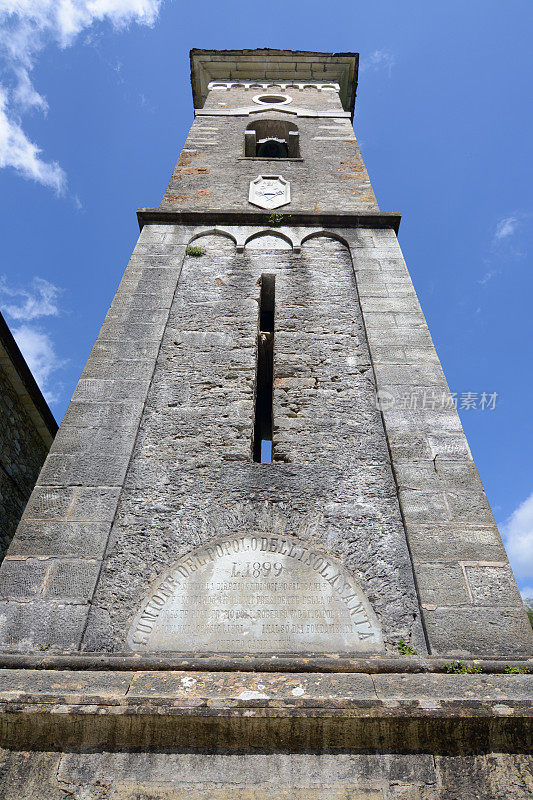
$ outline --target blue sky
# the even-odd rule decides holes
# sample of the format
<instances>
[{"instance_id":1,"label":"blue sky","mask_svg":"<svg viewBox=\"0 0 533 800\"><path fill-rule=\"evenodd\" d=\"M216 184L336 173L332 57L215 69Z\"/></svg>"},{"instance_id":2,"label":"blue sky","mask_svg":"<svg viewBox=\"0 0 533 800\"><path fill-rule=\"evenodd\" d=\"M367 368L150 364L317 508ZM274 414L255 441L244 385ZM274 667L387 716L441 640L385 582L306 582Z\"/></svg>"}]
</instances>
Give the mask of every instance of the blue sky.
<instances>
[{"instance_id":1,"label":"blue sky","mask_svg":"<svg viewBox=\"0 0 533 800\"><path fill-rule=\"evenodd\" d=\"M188 54L190 47L219 48L265 47L361 52L361 64L355 128L381 209L403 213L399 239L451 388L461 399L464 392L497 394L495 408L460 409L461 418L494 513L500 525L521 587L533 597L533 473L530 462L533 439L533 372L531 368L533 219L531 133L533 119L531 35L533 8L529 0L450 2L445 4L387 1L274 2L253 5L231 1L196 4L154 0L5 0L0 11L0 215L2 234L0 305L59 421L62 417L137 238L136 207L158 205L192 118Z\"/></svg>"}]
</instances>

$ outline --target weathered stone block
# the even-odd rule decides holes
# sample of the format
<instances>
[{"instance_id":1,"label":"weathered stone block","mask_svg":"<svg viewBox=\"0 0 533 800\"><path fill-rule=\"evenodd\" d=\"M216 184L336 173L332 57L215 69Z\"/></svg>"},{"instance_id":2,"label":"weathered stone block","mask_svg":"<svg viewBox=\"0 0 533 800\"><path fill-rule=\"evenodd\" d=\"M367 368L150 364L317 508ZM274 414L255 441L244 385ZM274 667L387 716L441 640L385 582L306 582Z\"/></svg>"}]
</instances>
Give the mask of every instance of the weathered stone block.
<instances>
[{"instance_id":1,"label":"weathered stone block","mask_svg":"<svg viewBox=\"0 0 533 800\"><path fill-rule=\"evenodd\" d=\"M447 388L442 370L439 364L433 364L414 364L397 366L391 365L376 365L375 369L378 383L381 387L403 386L414 387L435 387L435 393L439 392L447 392ZM430 399L430 393L426 391L425 398L425 404L429 403ZM440 394L436 403L437 406L440 399ZM424 395L421 396L423 401Z\"/></svg>"},{"instance_id":2,"label":"weathered stone block","mask_svg":"<svg viewBox=\"0 0 533 800\"><path fill-rule=\"evenodd\" d=\"M147 359L151 364L153 368L158 349L158 342L146 341L143 339L137 339L133 337L126 336L121 339L114 341L109 341L97 340L92 350L86 367L83 373L83 377L86 377L86 370L96 363L103 360L105 362L111 361L120 367L121 362L132 360L135 361ZM129 377L127 373L119 373L113 372L113 377ZM106 376L109 377L109 370Z\"/></svg>"},{"instance_id":3,"label":"weathered stone block","mask_svg":"<svg viewBox=\"0 0 533 800\"><path fill-rule=\"evenodd\" d=\"M468 561L481 558L486 561L501 561L506 559L505 549L497 530L493 527L484 527L452 521L442 524L417 523L406 519L406 526L411 552L415 561L432 562L441 561Z\"/></svg>"},{"instance_id":4,"label":"weathered stone block","mask_svg":"<svg viewBox=\"0 0 533 800\"><path fill-rule=\"evenodd\" d=\"M66 518L71 510L75 500L77 490L73 487L50 487L37 485L32 493L24 512L23 519L28 520L58 520Z\"/></svg>"},{"instance_id":5,"label":"weathered stone block","mask_svg":"<svg viewBox=\"0 0 533 800\"><path fill-rule=\"evenodd\" d=\"M464 569L474 605L507 606L513 601L517 606L520 602L520 597L511 568L507 565L494 565L486 564L465 564Z\"/></svg>"},{"instance_id":6,"label":"weathered stone block","mask_svg":"<svg viewBox=\"0 0 533 800\"><path fill-rule=\"evenodd\" d=\"M56 561L51 567L47 575L43 593L47 598L64 601L69 603L78 602L84 603L91 598L101 566L101 561L84 560Z\"/></svg>"},{"instance_id":7,"label":"weathered stone block","mask_svg":"<svg viewBox=\"0 0 533 800\"><path fill-rule=\"evenodd\" d=\"M64 418L65 424L72 427L93 428L131 428L137 425L142 409L142 402L139 398L132 401L112 402L76 401L71 402Z\"/></svg>"},{"instance_id":8,"label":"weathered stone block","mask_svg":"<svg viewBox=\"0 0 533 800\"><path fill-rule=\"evenodd\" d=\"M144 400L147 389L147 383L133 378L124 378L116 377L113 371L113 377L103 378L81 378L74 392L72 400L76 402L86 402L90 401L103 402L115 401Z\"/></svg>"},{"instance_id":9,"label":"weathered stone block","mask_svg":"<svg viewBox=\"0 0 533 800\"><path fill-rule=\"evenodd\" d=\"M58 556L73 557L100 558L103 554L104 547L110 530L111 522L103 523L63 521L55 521L22 520L18 527L16 536L13 540L9 549L9 556Z\"/></svg>"},{"instance_id":10,"label":"weathered stone block","mask_svg":"<svg viewBox=\"0 0 533 800\"><path fill-rule=\"evenodd\" d=\"M151 342L156 343L160 341L162 325L160 321L143 323L139 313L139 319L131 321L124 319L118 319L111 317L106 317L98 336L98 342L121 341L130 338L146 342Z\"/></svg>"},{"instance_id":11,"label":"weathered stone block","mask_svg":"<svg viewBox=\"0 0 533 800\"><path fill-rule=\"evenodd\" d=\"M3 777L1 793L2 800L17 800L33 798L37 800L62 800L64 793L63 789L57 779L57 774L62 756L60 752L19 752L6 749L0 749L0 770Z\"/></svg>"},{"instance_id":12,"label":"weathered stone block","mask_svg":"<svg viewBox=\"0 0 533 800\"><path fill-rule=\"evenodd\" d=\"M440 608L425 611L424 616L425 623L434 653L439 654L475 657L483 656L505 659L528 657L533 646L533 631L521 605L513 609L507 608L492 608L488 609L476 607L464 608Z\"/></svg>"},{"instance_id":13,"label":"weathered stone block","mask_svg":"<svg viewBox=\"0 0 533 800\"><path fill-rule=\"evenodd\" d=\"M463 572L459 565L423 563L415 565L415 569L420 599L423 607L434 606L446 606L469 605L471 602Z\"/></svg>"},{"instance_id":14,"label":"weathered stone block","mask_svg":"<svg viewBox=\"0 0 533 800\"><path fill-rule=\"evenodd\" d=\"M115 512L117 499L120 491L118 487L74 487L38 486L34 490L26 507L23 519L27 521L38 520L62 520L111 521Z\"/></svg>"},{"instance_id":15,"label":"weathered stone block","mask_svg":"<svg viewBox=\"0 0 533 800\"><path fill-rule=\"evenodd\" d=\"M41 647L52 650L76 650L81 640L89 606L48 602L42 600L30 602L0 601L0 645L5 648L23 652L37 650Z\"/></svg>"},{"instance_id":16,"label":"weathered stone block","mask_svg":"<svg viewBox=\"0 0 533 800\"><path fill-rule=\"evenodd\" d=\"M379 297L363 296L361 304L364 313L390 313L403 315L408 314L416 315L421 310L415 293L406 296L396 297Z\"/></svg>"},{"instance_id":17,"label":"weathered stone block","mask_svg":"<svg viewBox=\"0 0 533 800\"><path fill-rule=\"evenodd\" d=\"M399 488L399 498L404 515L407 521L411 522L444 524L452 519L446 500L444 493L438 490L428 491L407 488L405 489Z\"/></svg>"},{"instance_id":18,"label":"weathered stone block","mask_svg":"<svg viewBox=\"0 0 533 800\"><path fill-rule=\"evenodd\" d=\"M41 472L40 479L48 485L94 485L121 486L124 479L129 460L130 453L128 451L113 455L109 451L105 453L77 453L73 455L53 452L49 455Z\"/></svg>"},{"instance_id":19,"label":"weathered stone block","mask_svg":"<svg viewBox=\"0 0 533 800\"><path fill-rule=\"evenodd\" d=\"M6 557L0 566L0 600L10 599L25 600L41 593L42 588L49 565L46 561L38 561L31 559L12 560Z\"/></svg>"}]
</instances>

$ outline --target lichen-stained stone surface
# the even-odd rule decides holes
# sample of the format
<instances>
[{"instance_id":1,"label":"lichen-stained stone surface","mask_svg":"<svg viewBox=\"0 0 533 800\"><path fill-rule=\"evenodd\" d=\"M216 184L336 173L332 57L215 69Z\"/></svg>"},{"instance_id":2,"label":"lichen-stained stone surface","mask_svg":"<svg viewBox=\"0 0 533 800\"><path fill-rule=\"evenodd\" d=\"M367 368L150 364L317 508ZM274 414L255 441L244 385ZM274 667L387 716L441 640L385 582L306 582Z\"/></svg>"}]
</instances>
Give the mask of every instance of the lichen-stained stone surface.
<instances>
[{"instance_id":1,"label":"lichen-stained stone surface","mask_svg":"<svg viewBox=\"0 0 533 800\"><path fill-rule=\"evenodd\" d=\"M107 754L89 755L74 754L62 756L57 773L57 784L75 798L91 800L171 800L226 800L229 794L237 800L402 800L470 800L478 798L525 800L533 788L526 757L507 755L488 757L439 759L436 767L432 755L316 755L312 754L238 755L161 754L148 757L137 754ZM514 794L505 794L506 785ZM453 785L458 778L460 783L457 789ZM468 768L474 771L468 780Z\"/></svg>"},{"instance_id":2,"label":"lichen-stained stone surface","mask_svg":"<svg viewBox=\"0 0 533 800\"><path fill-rule=\"evenodd\" d=\"M374 402L374 387L349 250L339 242L323 236L307 241L298 255L289 250L261 250L261 239L254 239L254 248L238 254L229 238L206 236L195 241L207 250L203 257L185 259L125 483L83 645L86 650L124 650L128 631L153 581L189 551L212 540L251 532L295 536L304 544L323 548L354 576L372 607L391 651L399 637L411 641L424 651L413 579L380 414ZM274 370L274 464L251 463L256 341L260 277L264 273L276 275ZM179 637L168 648L179 650ZM238 637L231 649L239 650Z\"/></svg>"},{"instance_id":3,"label":"lichen-stained stone surface","mask_svg":"<svg viewBox=\"0 0 533 800\"><path fill-rule=\"evenodd\" d=\"M195 797L205 800L236 795L243 800L290 797L358 800L362 797L430 800L506 798L525 800L531 796L531 675L369 674L348 674L248 672L34 670L6 669L0 673L0 747L0 797L9 800L73 797L83 800L148 800Z\"/></svg>"},{"instance_id":4,"label":"lichen-stained stone surface","mask_svg":"<svg viewBox=\"0 0 533 800\"><path fill-rule=\"evenodd\" d=\"M406 800L527 800L533 795L533 784L530 759L527 755L503 753L472 756L433 756L429 754L362 754L264 753L220 754L173 752L100 752L94 753L18 752L0 750L0 771L3 777L0 795L1 800L59 800L66 797L78 800L226 800L230 796L239 800Z\"/></svg>"}]
</instances>

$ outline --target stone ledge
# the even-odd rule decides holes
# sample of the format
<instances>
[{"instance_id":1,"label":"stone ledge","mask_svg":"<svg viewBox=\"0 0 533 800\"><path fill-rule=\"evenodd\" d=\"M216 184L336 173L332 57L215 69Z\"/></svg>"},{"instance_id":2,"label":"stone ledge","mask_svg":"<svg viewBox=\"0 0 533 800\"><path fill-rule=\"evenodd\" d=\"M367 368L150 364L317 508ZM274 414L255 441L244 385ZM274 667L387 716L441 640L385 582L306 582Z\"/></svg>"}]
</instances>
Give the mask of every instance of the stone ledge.
<instances>
[{"instance_id":1,"label":"stone ledge","mask_svg":"<svg viewBox=\"0 0 533 800\"><path fill-rule=\"evenodd\" d=\"M502 659L474 658L461 654L453 653L446 657L425 656L421 655L403 656L370 655L366 657L334 654L295 654L267 655L210 654L194 656L189 653L153 654L124 653L108 654L85 652L59 652L47 651L28 654L5 650L0 653L0 670L27 669L31 670L106 671L164 672L168 671L229 672L304 673L390 674L443 673L446 665L453 659L461 659L467 664L475 663L484 675L504 673L507 666L529 671L533 674L533 659Z\"/></svg>"},{"instance_id":2,"label":"stone ledge","mask_svg":"<svg viewBox=\"0 0 533 800\"><path fill-rule=\"evenodd\" d=\"M477 675L341 674L337 675L221 672L184 672L1 670L0 675L0 726L3 746L64 748L69 747L204 747L282 749L306 746L333 749L384 747L418 751L427 747L466 750L490 748L525 753L531 744L533 725L533 675Z\"/></svg>"},{"instance_id":3,"label":"stone ledge","mask_svg":"<svg viewBox=\"0 0 533 800\"><path fill-rule=\"evenodd\" d=\"M157 671L113 671L5 670L0 670L0 707L5 711L13 707L31 710L32 706L58 711L69 706L90 709L97 705L100 713L119 708L134 708L136 713L150 713L154 707L163 707L186 713L199 709L206 713L221 713L259 709L299 715L305 709L321 709L327 713L365 716L453 716L458 709L460 716L533 716L533 675L425 674L350 674L233 672Z\"/></svg>"},{"instance_id":4,"label":"stone ledge","mask_svg":"<svg viewBox=\"0 0 533 800\"><path fill-rule=\"evenodd\" d=\"M269 211L183 211L143 207L136 210L140 231L146 224L177 225L190 225L194 226L211 225L265 225L270 215ZM357 228L391 229L398 233L401 218L401 214L397 212L384 213L380 212L370 212L353 214L345 212L330 214L318 212L288 212L286 216L290 218L289 225L293 227ZM277 227L273 226L271 230L275 231Z\"/></svg>"}]
</instances>

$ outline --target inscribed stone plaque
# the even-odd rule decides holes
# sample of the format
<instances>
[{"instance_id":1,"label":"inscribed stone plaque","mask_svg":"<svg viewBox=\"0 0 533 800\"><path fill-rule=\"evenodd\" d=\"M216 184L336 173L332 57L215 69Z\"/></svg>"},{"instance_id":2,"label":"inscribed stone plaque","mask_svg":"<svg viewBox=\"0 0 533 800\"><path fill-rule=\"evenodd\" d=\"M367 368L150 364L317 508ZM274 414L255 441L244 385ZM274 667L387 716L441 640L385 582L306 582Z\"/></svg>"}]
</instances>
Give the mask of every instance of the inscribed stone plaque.
<instances>
[{"instance_id":1,"label":"inscribed stone plaque","mask_svg":"<svg viewBox=\"0 0 533 800\"><path fill-rule=\"evenodd\" d=\"M360 588L335 558L291 536L248 534L217 540L192 551L177 562L157 580L142 605L129 632L128 644L135 651L217 653L368 652L383 649L382 634L375 615Z\"/></svg>"}]
</instances>

